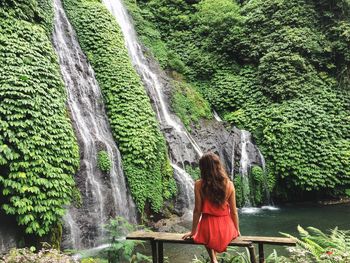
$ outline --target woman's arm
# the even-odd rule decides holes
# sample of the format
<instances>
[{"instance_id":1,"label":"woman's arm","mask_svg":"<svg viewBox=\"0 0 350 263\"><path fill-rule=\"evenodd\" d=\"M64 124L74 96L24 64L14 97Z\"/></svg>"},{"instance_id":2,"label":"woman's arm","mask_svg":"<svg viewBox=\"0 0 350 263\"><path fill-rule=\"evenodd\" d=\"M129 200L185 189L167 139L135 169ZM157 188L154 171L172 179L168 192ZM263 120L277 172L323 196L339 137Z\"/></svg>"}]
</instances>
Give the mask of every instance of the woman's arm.
<instances>
[{"instance_id":1,"label":"woman's arm","mask_svg":"<svg viewBox=\"0 0 350 263\"><path fill-rule=\"evenodd\" d=\"M230 208L230 214L233 222L240 236L239 223L238 214L236 204L235 189L233 185L233 189L231 195L230 195L228 200Z\"/></svg>"},{"instance_id":2,"label":"woman's arm","mask_svg":"<svg viewBox=\"0 0 350 263\"><path fill-rule=\"evenodd\" d=\"M192 231L188 233L186 233L183 237L183 239L190 238L196 233L197 228L201 214L202 204L202 199L200 191L200 182L198 179L195 183L195 190L194 188L195 194L195 206L193 212L193 213Z\"/></svg>"}]
</instances>

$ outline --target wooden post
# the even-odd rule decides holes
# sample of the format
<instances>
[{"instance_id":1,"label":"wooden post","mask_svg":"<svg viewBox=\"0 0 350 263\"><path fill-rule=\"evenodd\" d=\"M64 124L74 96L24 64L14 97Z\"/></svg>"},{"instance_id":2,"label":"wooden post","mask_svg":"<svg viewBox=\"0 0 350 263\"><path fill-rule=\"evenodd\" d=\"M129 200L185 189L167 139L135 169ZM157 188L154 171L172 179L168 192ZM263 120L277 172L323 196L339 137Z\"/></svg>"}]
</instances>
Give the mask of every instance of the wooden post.
<instances>
[{"instance_id":1,"label":"wooden post","mask_svg":"<svg viewBox=\"0 0 350 263\"><path fill-rule=\"evenodd\" d=\"M265 263L264 254L264 250L263 243L258 243L259 255L259 263Z\"/></svg>"},{"instance_id":2,"label":"wooden post","mask_svg":"<svg viewBox=\"0 0 350 263\"><path fill-rule=\"evenodd\" d=\"M254 245L250 245L248 248L250 256L250 259L251 263L256 263L256 259L255 254Z\"/></svg>"},{"instance_id":3,"label":"wooden post","mask_svg":"<svg viewBox=\"0 0 350 263\"><path fill-rule=\"evenodd\" d=\"M158 263L164 263L164 259L163 248L163 243L162 241L158 241Z\"/></svg>"},{"instance_id":4,"label":"wooden post","mask_svg":"<svg viewBox=\"0 0 350 263\"><path fill-rule=\"evenodd\" d=\"M151 240L152 257L152 262L154 263L158 263L158 260L157 255L158 257L157 248L157 242L155 240Z\"/></svg>"}]
</instances>

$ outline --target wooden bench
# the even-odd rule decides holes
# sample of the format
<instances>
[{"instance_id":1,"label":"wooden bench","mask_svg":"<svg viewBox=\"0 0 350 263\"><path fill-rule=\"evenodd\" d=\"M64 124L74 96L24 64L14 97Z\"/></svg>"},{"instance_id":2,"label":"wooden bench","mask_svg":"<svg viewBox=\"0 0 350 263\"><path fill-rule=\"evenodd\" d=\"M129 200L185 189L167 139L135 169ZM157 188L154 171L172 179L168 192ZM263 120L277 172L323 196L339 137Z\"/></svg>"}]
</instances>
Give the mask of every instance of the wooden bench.
<instances>
[{"instance_id":1,"label":"wooden bench","mask_svg":"<svg viewBox=\"0 0 350 263\"><path fill-rule=\"evenodd\" d=\"M292 246L296 246L296 242L295 240L291 238L278 237L274 237L254 236L241 236L242 240L249 241L258 244L259 258L259 263L264 263L265 261L264 249L263 244L273 245Z\"/></svg>"},{"instance_id":2,"label":"wooden bench","mask_svg":"<svg viewBox=\"0 0 350 263\"><path fill-rule=\"evenodd\" d=\"M137 231L129 234L126 238L132 240L141 240L150 241L151 245L153 263L163 263L164 261L163 243L175 243L197 245L190 239L183 240L182 238L183 234L176 233L156 232ZM259 263L265 263L264 255L264 251L263 244L278 245L295 246L296 242L292 238L271 237L249 236L243 236L232 240L229 246L247 247L249 251L250 259L251 263L256 263L256 258L253 243L258 244L259 252Z\"/></svg>"}]
</instances>

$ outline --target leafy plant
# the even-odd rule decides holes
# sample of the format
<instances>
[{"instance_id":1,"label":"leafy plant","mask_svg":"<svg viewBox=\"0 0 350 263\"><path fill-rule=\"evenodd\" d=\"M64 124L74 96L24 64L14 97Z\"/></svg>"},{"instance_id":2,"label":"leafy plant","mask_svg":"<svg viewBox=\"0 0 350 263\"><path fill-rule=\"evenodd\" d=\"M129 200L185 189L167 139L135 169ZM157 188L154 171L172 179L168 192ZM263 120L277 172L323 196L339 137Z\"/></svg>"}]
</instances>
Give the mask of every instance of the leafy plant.
<instances>
[{"instance_id":1,"label":"leafy plant","mask_svg":"<svg viewBox=\"0 0 350 263\"><path fill-rule=\"evenodd\" d=\"M199 167L193 167L190 165L185 165L185 171L194 179L192 180L197 180L201 178L200 171Z\"/></svg>"},{"instance_id":2,"label":"leafy plant","mask_svg":"<svg viewBox=\"0 0 350 263\"><path fill-rule=\"evenodd\" d=\"M319 262L323 263L330 262L337 262L341 263L350 261L350 255L349 250L350 246L349 231L339 230L338 228L332 229L329 235L316 228L312 227L307 227L307 230L298 225L298 231L301 238L297 238L288 234L282 233L284 235L292 238L297 241L297 245L294 249L294 247L287 248L290 253L290 257L284 261L287 262Z\"/></svg>"},{"instance_id":3,"label":"leafy plant","mask_svg":"<svg viewBox=\"0 0 350 263\"><path fill-rule=\"evenodd\" d=\"M187 129L191 130L191 124L196 125L199 121L199 120L204 118L208 119L212 117L210 107L208 103L196 89L190 85L183 82L177 81L173 81L174 88L171 101L171 105L175 113L181 120Z\"/></svg>"},{"instance_id":4,"label":"leafy plant","mask_svg":"<svg viewBox=\"0 0 350 263\"><path fill-rule=\"evenodd\" d=\"M112 164L110 158L108 154L108 152L104 151L99 151L98 154L97 161L98 167L99 167L101 171L106 173L109 172L112 166Z\"/></svg>"},{"instance_id":5,"label":"leafy plant","mask_svg":"<svg viewBox=\"0 0 350 263\"><path fill-rule=\"evenodd\" d=\"M151 262L150 258L136 251L137 246L142 245L142 241L126 240L125 237L128 233L137 229L143 228L143 226L139 226L131 225L128 221L121 217L117 217L114 219L110 220L109 224L104 227L106 231L108 236L107 243L111 245L102 251L99 255L103 258L107 258L109 263L128 262L136 263L139 262Z\"/></svg>"},{"instance_id":6,"label":"leafy plant","mask_svg":"<svg viewBox=\"0 0 350 263\"><path fill-rule=\"evenodd\" d=\"M66 107L66 92L59 72L58 61L48 36L50 9L43 10L44 6L53 7L47 1L16 1L8 0L0 4L0 60L1 66L0 73L0 187L1 209L6 213L15 217L19 225L23 226L26 233L42 236L48 234L57 224L66 210L62 206L70 204L75 183L73 177L79 165L79 156L78 147L68 115Z\"/></svg>"},{"instance_id":7,"label":"leafy plant","mask_svg":"<svg viewBox=\"0 0 350 263\"><path fill-rule=\"evenodd\" d=\"M34 247L28 248L20 248L22 249L15 248L11 249L7 254L0 258L0 263L24 263L22 262L29 263L71 263L76 262L70 256L66 255L55 249L50 248L45 246L36 253Z\"/></svg>"}]
</instances>

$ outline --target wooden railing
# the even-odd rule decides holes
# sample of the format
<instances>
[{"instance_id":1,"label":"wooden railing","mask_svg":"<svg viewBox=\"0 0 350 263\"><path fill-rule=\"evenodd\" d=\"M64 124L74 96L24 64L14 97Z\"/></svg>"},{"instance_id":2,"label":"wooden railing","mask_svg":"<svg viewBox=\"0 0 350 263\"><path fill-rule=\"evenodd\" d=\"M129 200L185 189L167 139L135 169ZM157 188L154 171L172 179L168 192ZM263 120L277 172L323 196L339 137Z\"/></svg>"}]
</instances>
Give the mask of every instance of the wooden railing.
<instances>
[{"instance_id":1,"label":"wooden railing","mask_svg":"<svg viewBox=\"0 0 350 263\"><path fill-rule=\"evenodd\" d=\"M182 238L183 234L176 233L156 232L137 231L130 233L127 237L127 239L134 240L141 240L150 241L151 245L152 253L152 257L153 263L164 263L163 243L176 243L194 245L199 245L201 244L196 244L190 239L183 240ZM264 248L264 244L274 245L291 246L295 246L296 244L295 240L291 238L275 237L251 236L241 236L231 241L230 246L243 247L247 247L249 251L250 259L251 263L257 263L256 258L254 246L253 244L258 244L259 256L259 263L265 263Z\"/></svg>"}]
</instances>

